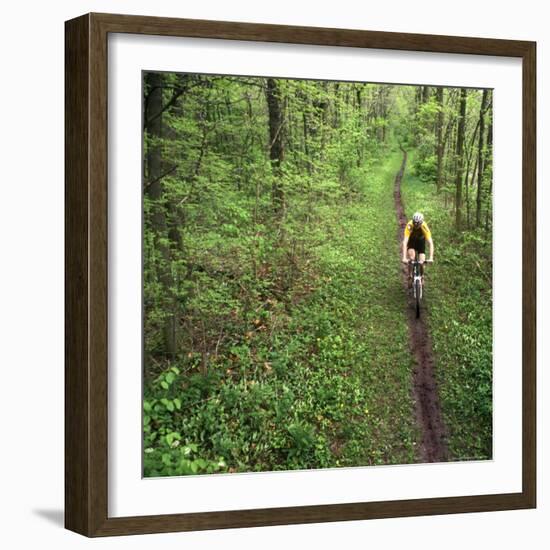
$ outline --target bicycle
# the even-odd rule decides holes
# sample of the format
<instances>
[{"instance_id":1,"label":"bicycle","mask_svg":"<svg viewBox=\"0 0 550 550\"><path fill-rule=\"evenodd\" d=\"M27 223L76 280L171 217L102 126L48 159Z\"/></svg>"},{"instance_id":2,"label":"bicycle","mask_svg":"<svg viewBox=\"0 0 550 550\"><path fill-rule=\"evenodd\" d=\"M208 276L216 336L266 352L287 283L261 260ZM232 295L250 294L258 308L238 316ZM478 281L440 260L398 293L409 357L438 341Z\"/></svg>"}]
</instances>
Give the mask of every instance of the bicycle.
<instances>
[{"instance_id":1,"label":"bicycle","mask_svg":"<svg viewBox=\"0 0 550 550\"><path fill-rule=\"evenodd\" d=\"M415 302L416 318L420 318L420 303L422 299L423 293L423 279L421 267L422 263L431 263L434 261L426 260L422 262L418 260L418 254L415 250L415 260L408 260L408 263L412 265L412 279L413 277L412 286L410 291Z\"/></svg>"}]
</instances>

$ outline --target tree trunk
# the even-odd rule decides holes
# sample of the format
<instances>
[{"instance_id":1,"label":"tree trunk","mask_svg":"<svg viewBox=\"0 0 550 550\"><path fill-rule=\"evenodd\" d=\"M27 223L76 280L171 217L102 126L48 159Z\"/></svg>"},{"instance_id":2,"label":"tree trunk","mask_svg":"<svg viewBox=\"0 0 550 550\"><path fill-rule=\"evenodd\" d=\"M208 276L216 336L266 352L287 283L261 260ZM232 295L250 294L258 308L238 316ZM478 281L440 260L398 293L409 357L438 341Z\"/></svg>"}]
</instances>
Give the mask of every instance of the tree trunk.
<instances>
[{"instance_id":1,"label":"tree trunk","mask_svg":"<svg viewBox=\"0 0 550 550\"><path fill-rule=\"evenodd\" d=\"M487 134L487 154L485 166L485 171L489 176L489 187L487 195L488 199L486 206L486 218L485 229L487 233L489 229L490 213L491 209L492 210L491 206L492 194L493 180L492 167L492 153L493 131L492 119L491 118L488 125Z\"/></svg>"},{"instance_id":2,"label":"tree trunk","mask_svg":"<svg viewBox=\"0 0 550 550\"><path fill-rule=\"evenodd\" d=\"M444 116L443 109L443 87L438 87L437 90L436 97L438 108L438 112L436 122L436 145L437 167L437 192L440 193L443 182L443 156L444 152L443 131Z\"/></svg>"},{"instance_id":3,"label":"tree trunk","mask_svg":"<svg viewBox=\"0 0 550 550\"><path fill-rule=\"evenodd\" d=\"M333 99L333 107L332 128L337 129L340 123L340 98L339 94L340 90L340 86L339 82L334 82Z\"/></svg>"},{"instance_id":4,"label":"tree trunk","mask_svg":"<svg viewBox=\"0 0 550 550\"><path fill-rule=\"evenodd\" d=\"M456 186L455 209L456 216L455 223L457 230L461 230L462 226L461 211L462 207L463 161L463 153L465 129L466 107L467 89L461 88L460 94L459 113L457 134L456 149L457 168L456 171Z\"/></svg>"},{"instance_id":5,"label":"tree trunk","mask_svg":"<svg viewBox=\"0 0 550 550\"><path fill-rule=\"evenodd\" d=\"M170 251L164 238L167 233L167 225L165 211L159 203L163 194L162 181L163 166L162 159L162 150L160 141L162 137L162 115L163 111L162 88L162 73L147 73L145 77L149 92L145 104L145 120L148 121L146 129L150 142L147 152L145 176L146 186L146 192L153 203L153 212L151 218L152 228L157 238L157 245L161 253L162 261L159 267L159 279L162 285L165 295L169 295L172 282L170 274ZM176 350L175 325L175 316L168 306L168 312L163 325L163 340L165 352L169 355L174 355ZM171 300L167 300L167 305L171 303Z\"/></svg>"},{"instance_id":6,"label":"tree trunk","mask_svg":"<svg viewBox=\"0 0 550 550\"><path fill-rule=\"evenodd\" d=\"M423 86L422 89L422 104L424 104L428 102L430 94L430 87L428 86Z\"/></svg>"},{"instance_id":7,"label":"tree trunk","mask_svg":"<svg viewBox=\"0 0 550 550\"><path fill-rule=\"evenodd\" d=\"M308 174L311 175L313 171L312 168L312 160L310 156L309 146L308 127L308 116L306 112L305 107L302 114L303 118L303 130L304 150L305 162Z\"/></svg>"},{"instance_id":8,"label":"tree trunk","mask_svg":"<svg viewBox=\"0 0 550 550\"><path fill-rule=\"evenodd\" d=\"M482 188L485 162L484 144L485 124L485 111L487 106L488 94L488 90L483 90L482 99L480 109L480 117L479 122L480 126L478 146L478 179L476 205L476 226L479 227L481 223Z\"/></svg>"},{"instance_id":9,"label":"tree trunk","mask_svg":"<svg viewBox=\"0 0 550 550\"><path fill-rule=\"evenodd\" d=\"M420 105L421 107L422 101L422 87L418 85L415 89L415 111L418 112Z\"/></svg>"},{"instance_id":10,"label":"tree trunk","mask_svg":"<svg viewBox=\"0 0 550 550\"><path fill-rule=\"evenodd\" d=\"M470 229L471 225L471 219L470 212L471 214L470 203L470 197L469 188L473 186L478 168L478 159L476 158L473 170L471 179L470 179L467 171L465 180L466 190L467 214L467 228Z\"/></svg>"},{"instance_id":11,"label":"tree trunk","mask_svg":"<svg viewBox=\"0 0 550 550\"><path fill-rule=\"evenodd\" d=\"M269 122L269 152L273 172L272 199L273 205L276 211L280 212L284 210L284 193L281 180L282 174L281 167L284 157L283 127L284 123L282 104L280 93L276 80L268 77L267 82L266 92Z\"/></svg>"}]
</instances>

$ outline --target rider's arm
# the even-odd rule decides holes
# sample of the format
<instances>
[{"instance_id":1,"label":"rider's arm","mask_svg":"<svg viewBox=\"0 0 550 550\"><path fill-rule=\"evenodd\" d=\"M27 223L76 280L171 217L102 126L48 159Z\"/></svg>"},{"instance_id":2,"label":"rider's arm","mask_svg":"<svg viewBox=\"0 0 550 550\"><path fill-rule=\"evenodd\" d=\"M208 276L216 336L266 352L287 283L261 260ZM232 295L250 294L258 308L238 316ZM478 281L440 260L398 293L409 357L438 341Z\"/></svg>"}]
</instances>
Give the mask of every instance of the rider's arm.
<instances>
[{"instance_id":1,"label":"rider's arm","mask_svg":"<svg viewBox=\"0 0 550 550\"><path fill-rule=\"evenodd\" d=\"M403 262L407 262L407 246L410 235L410 225L411 224L407 223L404 230L404 236L402 244L402 260Z\"/></svg>"},{"instance_id":2,"label":"rider's arm","mask_svg":"<svg viewBox=\"0 0 550 550\"><path fill-rule=\"evenodd\" d=\"M434 246L431 232L426 222L423 222L421 228L425 238L429 245L429 260L427 261L433 261Z\"/></svg>"},{"instance_id":3,"label":"rider's arm","mask_svg":"<svg viewBox=\"0 0 550 550\"><path fill-rule=\"evenodd\" d=\"M433 239L431 237L428 239L429 251L429 261L431 262L433 261L434 249Z\"/></svg>"},{"instance_id":4,"label":"rider's arm","mask_svg":"<svg viewBox=\"0 0 550 550\"><path fill-rule=\"evenodd\" d=\"M407 249L408 237L406 237L403 239L402 246L402 261L405 262L407 261Z\"/></svg>"}]
</instances>

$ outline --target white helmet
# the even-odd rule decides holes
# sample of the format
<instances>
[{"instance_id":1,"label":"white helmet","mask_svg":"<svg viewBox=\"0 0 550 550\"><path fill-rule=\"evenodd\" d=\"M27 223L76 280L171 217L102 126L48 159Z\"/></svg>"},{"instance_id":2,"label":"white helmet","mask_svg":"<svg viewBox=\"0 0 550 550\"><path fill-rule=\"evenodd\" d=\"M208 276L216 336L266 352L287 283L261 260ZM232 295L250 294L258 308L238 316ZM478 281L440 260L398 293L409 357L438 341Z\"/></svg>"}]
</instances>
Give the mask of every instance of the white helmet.
<instances>
[{"instance_id":1,"label":"white helmet","mask_svg":"<svg viewBox=\"0 0 550 550\"><path fill-rule=\"evenodd\" d=\"M424 219L423 214L419 212L416 212L413 216L413 223L419 225L423 223Z\"/></svg>"}]
</instances>

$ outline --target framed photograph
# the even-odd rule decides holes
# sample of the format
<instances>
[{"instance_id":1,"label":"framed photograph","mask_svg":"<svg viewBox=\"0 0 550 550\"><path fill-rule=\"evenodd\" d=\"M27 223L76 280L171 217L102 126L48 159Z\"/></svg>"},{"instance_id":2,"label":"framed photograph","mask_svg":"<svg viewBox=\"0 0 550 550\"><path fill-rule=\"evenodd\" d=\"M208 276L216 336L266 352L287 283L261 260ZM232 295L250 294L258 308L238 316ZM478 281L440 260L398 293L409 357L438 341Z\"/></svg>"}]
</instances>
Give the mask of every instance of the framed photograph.
<instances>
[{"instance_id":1,"label":"framed photograph","mask_svg":"<svg viewBox=\"0 0 550 550\"><path fill-rule=\"evenodd\" d=\"M535 42L90 13L66 22L66 201L65 526L87 537L533 508L536 504L536 283L535 108L536 47Z\"/></svg>"}]
</instances>

